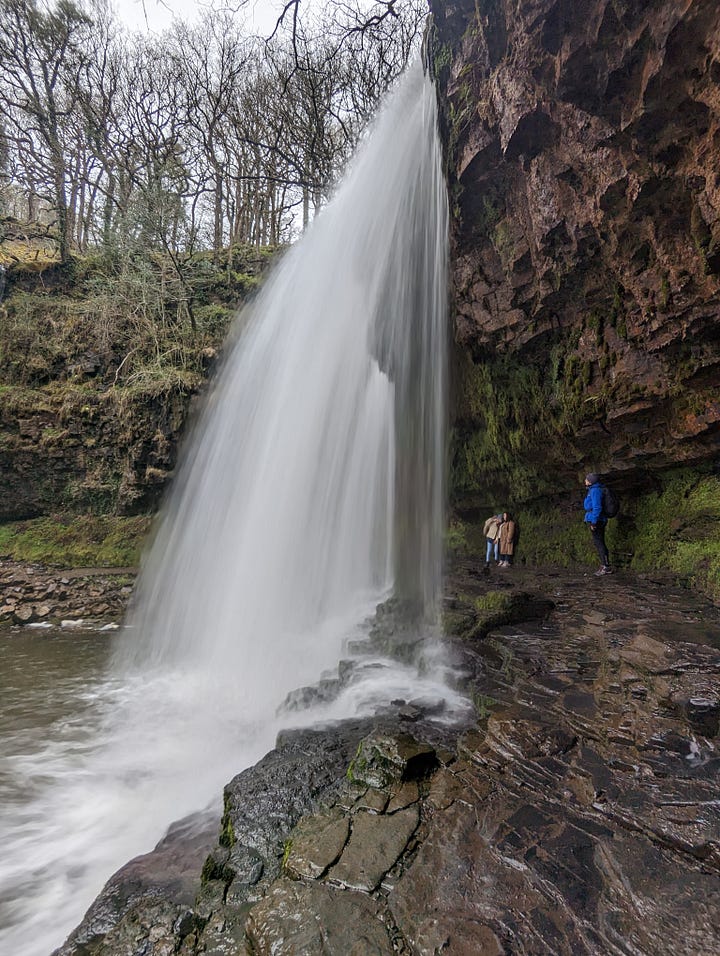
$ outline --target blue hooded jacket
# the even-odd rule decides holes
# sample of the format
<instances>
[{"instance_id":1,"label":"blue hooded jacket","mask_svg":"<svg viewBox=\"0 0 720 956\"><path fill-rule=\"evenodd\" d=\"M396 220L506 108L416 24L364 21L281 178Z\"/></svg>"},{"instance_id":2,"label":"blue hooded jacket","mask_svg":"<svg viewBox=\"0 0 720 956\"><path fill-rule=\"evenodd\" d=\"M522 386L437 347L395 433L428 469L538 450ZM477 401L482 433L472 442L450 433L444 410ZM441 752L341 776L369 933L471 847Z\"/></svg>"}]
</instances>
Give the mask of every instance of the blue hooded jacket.
<instances>
[{"instance_id":1,"label":"blue hooded jacket","mask_svg":"<svg viewBox=\"0 0 720 956\"><path fill-rule=\"evenodd\" d=\"M584 503L584 507L586 512L584 521L591 524L606 523L607 519L603 512L602 501L603 485L599 482L595 482L589 488Z\"/></svg>"}]
</instances>

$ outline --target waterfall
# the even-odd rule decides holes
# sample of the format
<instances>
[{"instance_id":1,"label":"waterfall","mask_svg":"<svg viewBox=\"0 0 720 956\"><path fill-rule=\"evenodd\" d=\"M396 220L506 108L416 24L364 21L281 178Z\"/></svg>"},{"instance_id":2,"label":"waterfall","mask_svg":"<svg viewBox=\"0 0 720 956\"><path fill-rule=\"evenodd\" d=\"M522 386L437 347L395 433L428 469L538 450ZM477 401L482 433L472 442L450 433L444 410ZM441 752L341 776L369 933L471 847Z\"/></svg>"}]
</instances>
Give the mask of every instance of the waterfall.
<instances>
[{"instance_id":1,"label":"waterfall","mask_svg":"<svg viewBox=\"0 0 720 956\"><path fill-rule=\"evenodd\" d=\"M119 639L110 671L87 679L80 716L59 721L33 751L24 744L14 767L27 801L11 808L0 826L0 949L21 956L45 956L75 926L110 874L130 858L153 847L171 822L211 804L216 813L225 782L268 752L287 717L277 712L287 693L336 668L350 638L363 638L363 621L394 588L421 628L437 619L441 568L445 450L447 207L437 129L434 91L417 62L392 92L360 148L334 198L274 270L254 304L239 320L240 329L181 457L181 466L140 576L133 610ZM293 715L295 725L374 712L377 705L401 697L441 695L455 713L466 704L442 682L442 671L376 660L338 698Z\"/></svg>"},{"instance_id":2,"label":"waterfall","mask_svg":"<svg viewBox=\"0 0 720 956\"><path fill-rule=\"evenodd\" d=\"M243 333L230 352L182 464L168 508L140 581L132 627L141 636L125 649L137 664L184 662L203 668L239 669L248 692L259 696L298 684L298 656L322 660L323 624L396 584L399 594L428 618L436 614L442 555L446 337L447 208L437 131L434 90L417 62L389 98L333 200L284 259L253 306Z\"/></svg>"}]
</instances>

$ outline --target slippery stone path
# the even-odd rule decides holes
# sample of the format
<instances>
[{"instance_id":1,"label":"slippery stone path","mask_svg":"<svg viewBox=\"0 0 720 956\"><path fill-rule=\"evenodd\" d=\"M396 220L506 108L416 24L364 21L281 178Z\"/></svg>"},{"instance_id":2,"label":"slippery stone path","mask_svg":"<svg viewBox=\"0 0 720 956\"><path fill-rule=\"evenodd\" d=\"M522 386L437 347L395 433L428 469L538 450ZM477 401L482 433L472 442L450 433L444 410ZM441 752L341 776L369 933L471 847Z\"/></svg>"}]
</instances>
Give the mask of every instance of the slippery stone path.
<instances>
[{"instance_id":1,"label":"slippery stone path","mask_svg":"<svg viewBox=\"0 0 720 956\"><path fill-rule=\"evenodd\" d=\"M149 879L154 854L141 858L147 881L143 894L137 862L119 872L63 950L62 955L245 954L283 956L394 954L689 954L720 950L720 611L688 592L622 575L603 579L563 573L493 572L488 576L470 563L454 572L447 591L455 629L453 642L477 716L467 727L444 728L424 718L386 714L375 720L282 735L278 748L227 786L220 834L196 879L196 898L173 896L168 860L182 860L182 839L172 854L165 839L156 860L165 882Z\"/></svg>"}]
</instances>

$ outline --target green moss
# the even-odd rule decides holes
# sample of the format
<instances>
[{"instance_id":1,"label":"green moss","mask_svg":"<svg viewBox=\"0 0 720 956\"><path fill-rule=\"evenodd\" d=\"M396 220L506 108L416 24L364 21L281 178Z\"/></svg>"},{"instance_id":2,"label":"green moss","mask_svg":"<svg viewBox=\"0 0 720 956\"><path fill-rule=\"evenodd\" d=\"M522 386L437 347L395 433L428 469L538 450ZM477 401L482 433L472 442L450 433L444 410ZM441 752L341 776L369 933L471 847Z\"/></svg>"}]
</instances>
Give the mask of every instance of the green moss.
<instances>
[{"instance_id":1,"label":"green moss","mask_svg":"<svg viewBox=\"0 0 720 956\"><path fill-rule=\"evenodd\" d=\"M694 245L701 263L703 273L707 274L709 270L708 256L712 252L713 244L712 232L707 224L701 211L697 205L693 204L691 212L690 230Z\"/></svg>"},{"instance_id":2,"label":"green moss","mask_svg":"<svg viewBox=\"0 0 720 956\"><path fill-rule=\"evenodd\" d=\"M658 491L621 494L621 514L608 522L606 537L613 565L641 572L660 570L673 573L679 582L695 588L720 601L720 477L707 471L683 469L656 475ZM593 567L597 560L582 508L583 490L579 488L575 510L536 503L532 508L519 509L516 515L519 534L515 560L518 564L572 568ZM476 612L484 612L493 608L505 595L490 592L475 602ZM468 525L465 536L471 536L472 530Z\"/></svg>"},{"instance_id":3,"label":"green moss","mask_svg":"<svg viewBox=\"0 0 720 956\"><path fill-rule=\"evenodd\" d=\"M467 538L468 527L465 523L454 517L449 524L445 534L445 549L447 553L454 555L459 555L465 553L469 550L469 544Z\"/></svg>"},{"instance_id":4,"label":"green moss","mask_svg":"<svg viewBox=\"0 0 720 956\"><path fill-rule=\"evenodd\" d=\"M472 213L473 240L479 243L486 241L496 241L496 231L505 213L505 201L502 184L496 183L485 184L478 209ZM459 200L463 190L462 186L456 182L453 187L456 193L456 199ZM502 246L503 232L502 229L499 241Z\"/></svg>"},{"instance_id":5,"label":"green moss","mask_svg":"<svg viewBox=\"0 0 720 956\"><path fill-rule=\"evenodd\" d=\"M508 220L504 219L495 226L492 241L495 249L502 263L503 267L507 272L510 267L515 256L515 245Z\"/></svg>"},{"instance_id":6,"label":"green moss","mask_svg":"<svg viewBox=\"0 0 720 956\"><path fill-rule=\"evenodd\" d=\"M562 458L565 453L566 437L575 433L586 415L593 412L582 400L582 370L575 355L568 352L568 341L561 339L552 347L550 365L536 366L515 355L499 355L492 359L474 362L465 354L458 358L456 374L456 420L451 436L451 494L455 496L481 491L487 498L492 497L496 489L512 488L514 500L519 501L529 496L535 497L553 492L553 478L538 467L536 448L542 447Z\"/></svg>"},{"instance_id":7,"label":"green moss","mask_svg":"<svg viewBox=\"0 0 720 956\"><path fill-rule=\"evenodd\" d=\"M715 599L720 599L720 478L713 474L704 474L685 469L662 476L660 489L629 504L629 521L618 524L609 540L612 547L631 552L630 568L642 571L662 569L674 572L682 581L707 593Z\"/></svg>"},{"instance_id":8,"label":"green moss","mask_svg":"<svg viewBox=\"0 0 720 956\"><path fill-rule=\"evenodd\" d=\"M587 327L595 333L596 343L601 344L604 337L604 326L605 322L603 314L600 311L596 310L591 312L587 320Z\"/></svg>"},{"instance_id":9,"label":"green moss","mask_svg":"<svg viewBox=\"0 0 720 956\"><path fill-rule=\"evenodd\" d=\"M363 741L358 746L355 756L348 767L346 773L346 777L349 782L354 783L363 777L368 765L367 759L364 754Z\"/></svg>"},{"instance_id":10,"label":"green moss","mask_svg":"<svg viewBox=\"0 0 720 956\"><path fill-rule=\"evenodd\" d=\"M451 98L447 101L446 116L448 128L448 155L454 155L457 151L458 145L463 138L469 127L475 112L475 102L469 82L465 80L459 83Z\"/></svg>"},{"instance_id":11,"label":"green moss","mask_svg":"<svg viewBox=\"0 0 720 956\"><path fill-rule=\"evenodd\" d=\"M519 510L516 516L519 533L516 561L534 566L552 565L568 568L593 563L595 554L587 527L583 521L584 513L580 507L584 496L581 490L578 494L578 509L574 512L568 512L554 506L547 506L542 509Z\"/></svg>"},{"instance_id":12,"label":"green moss","mask_svg":"<svg viewBox=\"0 0 720 956\"><path fill-rule=\"evenodd\" d=\"M452 60L452 49L448 43L435 46L433 60L434 73L437 78L451 67Z\"/></svg>"},{"instance_id":13,"label":"green moss","mask_svg":"<svg viewBox=\"0 0 720 956\"><path fill-rule=\"evenodd\" d=\"M201 871L201 887L212 881L222 879L225 871L223 867L219 866L212 853L206 859Z\"/></svg>"},{"instance_id":14,"label":"green moss","mask_svg":"<svg viewBox=\"0 0 720 956\"><path fill-rule=\"evenodd\" d=\"M484 640L494 630L506 624L516 623L535 617L544 610L539 607L536 597L528 592L509 590L505 591L488 591L481 595L456 594L454 598L455 609L453 613L452 628L446 628L446 633L450 633L466 641ZM502 657L506 652L498 646L497 653Z\"/></svg>"},{"instance_id":15,"label":"green moss","mask_svg":"<svg viewBox=\"0 0 720 956\"><path fill-rule=\"evenodd\" d=\"M622 296L623 290L622 286L618 283L616 283L614 288L612 301L609 313L609 321L612 326L616 327L623 305L623 300Z\"/></svg>"},{"instance_id":16,"label":"green moss","mask_svg":"<svg viewBox=\"0 0 720 956\"><path fill-rule=\"evenodd\" d=\"M442 632L446 634L460 637L472 630L476 620L476 615L471 607L464 607L457 610L444 610L442 616Z\"/></svg>"},{"instance_id":17,"label":"green moss","mask_svg":"<svg viewBox=\"0 0 720 956\"><path fill-rule=\"evenodd\" d=\"M63 518L48 517L0 525L0 555L19 561L67 567L135 567L139 563L140 553L150 525L150 518L146 516L125 517L111 516L85 516Z\"/></svg>"},{"instance_id":18,"label":"green moss","mask_svg":"<svg viewBox=\"0 0 720 956\"><path fill-rule=\"evenodd\" d=\"M231 815L231 799L227 789L224 792L224 808L221 823L221 830L219 838L219 845L229 848L232 848L236 841Z\"/></svg>"},{"instance_id":19,"label":"green moss","mask_svg":"<svg viewBox=\"0 0 720 956\"><path fill-rule=\"evenodd\" d=\"M56 240L49 233L47 237L19 238L3 238L0 242L0 265L13 268L17 270L38 273L59 263L59 254Z\"/></svg>"},{"instance_id":20,"label":"green moss","mask_svg":"<svg viewBox=\"0 0 720 956\"><path fill-rule=\"evenodd\" d=\"M477 611L497 610L503 610L509 608L513 602L512 596L506 593L498 591L489 591L484 594L476 598L473 603Z\"/></svg>"},{"instance_id":21,"label":"green moss","mask_svg":"<svg viewBox=\"0 0 720 956\"><path fill-rule=\"evenodd\" d=\"M472 696L472 702L477 714L479 720L483 721L489 717L493 709L498 703L496 699L491 696L476 692Z\"/></svg>"},{"instance_id":22,"label":"green moss","mask_svg":"<svg viewBox=\"0 0 720 956\"><path fill-rule=\"evenodd\" d=\"M670 287L668 278L664 273L661 282L661 287L658 301L661 308L666 308L670 299Z\"/></svg>"}]
</instances>

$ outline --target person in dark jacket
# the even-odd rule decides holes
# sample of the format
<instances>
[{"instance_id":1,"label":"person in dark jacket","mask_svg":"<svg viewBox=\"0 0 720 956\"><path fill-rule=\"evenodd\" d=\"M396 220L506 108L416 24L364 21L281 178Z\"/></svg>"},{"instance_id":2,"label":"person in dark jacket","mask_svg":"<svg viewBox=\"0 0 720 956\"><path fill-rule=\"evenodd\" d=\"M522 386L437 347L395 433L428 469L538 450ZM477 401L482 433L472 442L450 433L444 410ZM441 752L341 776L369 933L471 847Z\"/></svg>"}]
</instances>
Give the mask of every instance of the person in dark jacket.
<instances>
[{"instance_id":1,"label":"person in dark jacket","mask_svg":"<svg viewBox=\"0 0 720 956\"><path fill-rule=\"evenodd\" d=\"M603 512L603 487L597 474L589 473L585 479L587 494L584 501L585 515L584 521L589 524L593 542L601 562L601 568L596 572L596 577L612 573L612 569L610 565L608 549L605 542L605 533L607 518Z\"/></svg>"}]
</instances>

